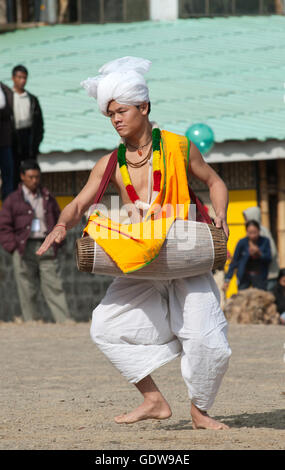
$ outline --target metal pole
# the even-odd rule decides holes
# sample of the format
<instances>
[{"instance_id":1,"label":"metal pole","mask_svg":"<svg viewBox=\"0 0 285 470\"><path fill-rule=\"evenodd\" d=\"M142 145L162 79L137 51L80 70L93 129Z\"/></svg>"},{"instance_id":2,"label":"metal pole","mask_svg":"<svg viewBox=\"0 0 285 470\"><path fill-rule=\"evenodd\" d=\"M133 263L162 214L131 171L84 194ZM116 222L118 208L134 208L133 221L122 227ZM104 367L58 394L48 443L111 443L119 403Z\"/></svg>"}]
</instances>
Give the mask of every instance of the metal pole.
<instances>
[{"instance_id":1,"label":"metal pole","mask_svg":"<svg viewBox=\"0 0 285 470\"><path fill-rule=\"evenodd\" d=\"M100 0L100 23L104 23L104 0Z\"/></svg>"},{"instance_id":2,"label":"metal pole","mask_svg":"<svg viewBox=\"0 0 285 470\"><path fill-rule=\"evenodd\" d=\"M122 14L123 20L125 23L127 20L127 0L123 0L123 10Z\"/></svg>"},{"instance_id":3,"label":"metal pole","mask_svg":"<svg viewBox=\"0 0 285 470\"><path fill-rule=\"evenodd\" d=\"M210 4L209 0L205 0L205 15L208 16L209 16L210 8Z\"/></svg>"},{"instance_id":4,"label":"metal pole","mask_svg":"<svg viewBox=\"0 0 285 470\"><path fill-rule=\"evenodd\" d=\"M21 0L17 0L16 3L16 8L17 20L17 24L21 24L22 22L22 15Z\"/></svg>"},{"instance_id":5,"label":"metal pole","mask_svg":"<svg viewBox=\"0 0 285 470\"><path fill-rule=\"evenodd\" d=\"M80 23L82 22L82 0L77 0L77 22Z\"/></svg>"}]
</instances>

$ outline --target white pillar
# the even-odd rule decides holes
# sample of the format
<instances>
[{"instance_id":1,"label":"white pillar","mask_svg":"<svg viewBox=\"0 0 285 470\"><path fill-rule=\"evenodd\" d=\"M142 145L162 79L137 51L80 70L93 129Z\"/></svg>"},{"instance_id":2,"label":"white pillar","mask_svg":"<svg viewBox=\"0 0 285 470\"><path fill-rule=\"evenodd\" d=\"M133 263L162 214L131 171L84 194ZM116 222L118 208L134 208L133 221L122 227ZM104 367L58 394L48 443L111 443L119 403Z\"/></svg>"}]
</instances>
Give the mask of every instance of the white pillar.
<instances>
[{"instance_id":1,"label":"white pillar","mask_svg":"<svg viewBox=\"0 0 285 470\"><path fill-rule=\"evenodd\" d=\"M150 0L150 19L153 20L176 20L178 17L178 0Z\"/></svg>"},{"instance_id":2,"label":"white pillar","mask_svg":"<svg viewBox=\"0 0 285 470\"><path fill-rule=\"evenodd\" d=\"M45 0L45 11L44 18L45 16L45 21L50 24L55 24L57 21L57 4L56 0Z\"/></svg>"}]
</instances>

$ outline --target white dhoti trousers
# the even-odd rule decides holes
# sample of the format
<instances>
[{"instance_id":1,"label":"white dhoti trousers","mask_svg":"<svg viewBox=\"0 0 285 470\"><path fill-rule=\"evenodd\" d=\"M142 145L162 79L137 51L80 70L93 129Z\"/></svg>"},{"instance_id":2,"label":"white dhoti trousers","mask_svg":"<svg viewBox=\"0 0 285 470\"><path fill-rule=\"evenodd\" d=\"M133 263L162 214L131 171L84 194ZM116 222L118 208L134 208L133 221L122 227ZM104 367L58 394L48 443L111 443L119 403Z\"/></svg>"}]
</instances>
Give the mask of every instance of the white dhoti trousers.
<instances>
[{"instance_id":1,"label":"white dhoti trousers","mask_svg":"<svg viewBox=\"0 0 285 470\"><path fill-rule=\"evenodd\" d=\"M211 272L204 275L168 281L141 280L126 278L116 278L108 289L102 301L93 311L90 333L93 340L99 348L130 383L137 383L156 369L181 355L181 370L191 401L200 409L206 411L212 406L223 377L227 369L231 352L227 339L227 322L220 306L220 294Z\"/></svg>"}]
</instances>

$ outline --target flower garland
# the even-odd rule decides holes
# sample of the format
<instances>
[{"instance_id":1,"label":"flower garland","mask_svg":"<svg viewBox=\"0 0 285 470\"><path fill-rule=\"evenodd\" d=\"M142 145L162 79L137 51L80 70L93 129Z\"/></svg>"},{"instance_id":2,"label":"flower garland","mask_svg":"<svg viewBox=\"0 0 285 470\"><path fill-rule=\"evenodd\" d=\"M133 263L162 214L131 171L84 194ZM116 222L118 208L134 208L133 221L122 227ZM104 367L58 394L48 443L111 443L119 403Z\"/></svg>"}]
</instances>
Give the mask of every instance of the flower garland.
<instances>
[{"instance_id":1,"label":"flower garland","mask_svg":"<svg viewBox=\"0 0 285 470\"><path fill-rule=\"evenodd\" d=\"M118 161L121 174L126 190L130 199L135 205L139 209L147 210L151 205L146 203L140 200L131 181L127 166L126 157L126 144L120 143L118 150ZM160 191L161 181L161 175L160 162L161 158L160 145L161 133L159 129L155 127L152 130L152 138L153 160L153 192L157 193Z\"/></svg>"}]
</instances>

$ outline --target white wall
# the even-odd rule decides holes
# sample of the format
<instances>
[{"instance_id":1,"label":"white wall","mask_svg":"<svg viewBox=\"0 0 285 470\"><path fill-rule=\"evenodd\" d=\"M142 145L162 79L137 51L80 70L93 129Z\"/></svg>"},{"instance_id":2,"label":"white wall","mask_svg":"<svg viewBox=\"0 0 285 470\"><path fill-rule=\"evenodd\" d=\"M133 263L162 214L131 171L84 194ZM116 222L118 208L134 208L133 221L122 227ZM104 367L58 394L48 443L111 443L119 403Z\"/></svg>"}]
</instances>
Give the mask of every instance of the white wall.
<instances>
[{"instance_id":1,"label":"white wall","mask_svg":"<svg viewBox=\"0 0 285 470\"><path fill-rule=\"evenodd\" d=\"M178 18L178 0L150 0L150 19L153 20L174 20Z\"/></svg>"}]
</instances>

